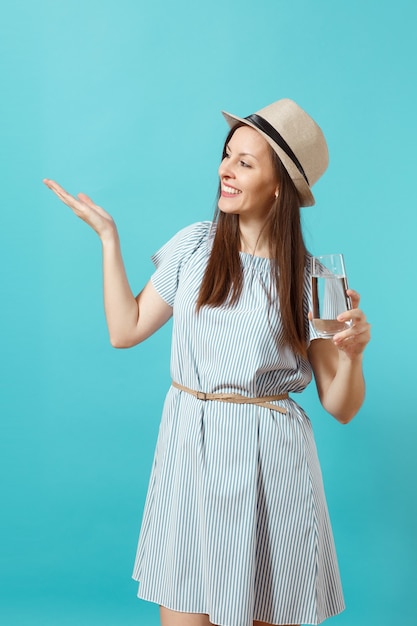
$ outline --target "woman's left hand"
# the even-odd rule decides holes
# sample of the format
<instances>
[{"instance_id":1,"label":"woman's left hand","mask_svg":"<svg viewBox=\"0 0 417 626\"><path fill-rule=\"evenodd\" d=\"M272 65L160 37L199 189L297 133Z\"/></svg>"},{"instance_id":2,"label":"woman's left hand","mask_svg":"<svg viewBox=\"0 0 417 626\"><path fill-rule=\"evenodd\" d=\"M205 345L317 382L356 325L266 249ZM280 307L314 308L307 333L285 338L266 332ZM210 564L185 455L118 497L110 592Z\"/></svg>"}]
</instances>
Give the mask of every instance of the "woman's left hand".
<instances>
[{"instance_id":1,"label":"woman's left hand","mask_svg":"<svg viewBox=\"0 0 417 626\"><path fill-rule=\"evenodd\" d=\"M345 353L348 358L353 359L358 356L361 355L370 339L370 324L368 323L364 314L359 308L360 297L358 293L348 288L347 294L350 298L352 303L352 308L338 316L337 321L350 322L351 326L348 329L338 333L333 338L333 342L337 348Z\"/></svg>"}]
</instances>

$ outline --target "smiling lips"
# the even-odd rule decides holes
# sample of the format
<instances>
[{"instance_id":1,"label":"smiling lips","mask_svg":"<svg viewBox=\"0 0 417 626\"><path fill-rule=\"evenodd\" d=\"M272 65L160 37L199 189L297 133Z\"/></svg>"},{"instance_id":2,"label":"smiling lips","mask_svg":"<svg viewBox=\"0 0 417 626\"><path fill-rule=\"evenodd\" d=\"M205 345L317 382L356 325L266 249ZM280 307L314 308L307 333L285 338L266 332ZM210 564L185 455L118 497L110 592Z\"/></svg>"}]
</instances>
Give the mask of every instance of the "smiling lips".
<instances>
[{"instance_id":1,"label":"smiling lips","mask_svg":"<svg viewBox=\"0 0 417 626\"><path fill-rule=\"evenodd\" d=\"M237 195L241 193L241 191L232 187L229 186L223 183L222 188L222 196L227 197L232 197Z\"/></svg>"}]
</instances>

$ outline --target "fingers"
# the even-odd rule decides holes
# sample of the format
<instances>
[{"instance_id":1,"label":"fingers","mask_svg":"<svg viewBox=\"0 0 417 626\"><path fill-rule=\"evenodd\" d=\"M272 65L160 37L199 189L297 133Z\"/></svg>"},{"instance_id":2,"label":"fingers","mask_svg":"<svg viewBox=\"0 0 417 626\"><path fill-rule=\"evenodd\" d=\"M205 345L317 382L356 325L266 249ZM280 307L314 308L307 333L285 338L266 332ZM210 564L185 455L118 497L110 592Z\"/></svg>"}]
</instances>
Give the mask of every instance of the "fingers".
<instances>
[{"instance_id":1,"label":"fingers","mask_svg":"<svg viewBox=\"0 0 417 626\"><path fill-rule=\"evenodd\" d=\"M117 236L117 230L114 222L111 216L103 209L94 203L92 199L84 193L80 193L75 197L68 193L64 188L54 181L50 179L44 179L43 182L63 203L70 207L74 214L90 226L102 239L110 237Z\"/></svg>"},{"instance_id":2,"label":"fingers","mask_svg":"<svg viewBox=\"0 0 417 626\"><path fill-rule=\"evenodd\" d=\"M67 193L58 183L50 179L43 179L44 184L50 189L55 192L66 193Z\"/></svg>"},{"instance_id":3,"label":"fingers","mask_svg":"<svg viewBox=\"0 0 417 626\"><path fill-rule=\"evenodd\" d=\"M60 200L72 208L76 208L80 204L79 200L70 194L62 187L57 183L49 179L44 179L44 183L49 189L55 193Z\"/></svg>"},{"instance_id":4,"label":"fingers","mask_svg":"<svg viewBox=\"0 0 417 626\"><path fill-rule=\"evenodd\" d=\"M351 325L357 324L366 319L362 310L357 308L353 308L346 311L337 316L337 320L341 322L349 323Z\"/></svg>"},{"instance_id":5,"label":"fingers","mask_svg":"<svg viewBox=\"0 0 417 626\"><path fill-rule=\"evenodd\" d=\"M359 324L354 324L348 329L344 331L337 333L333 338L334 343L339 347L344 345L346 341L347 342L351 342L353 341L362 343L364 341L369 342L368 334L369 335L370 326L367 322Z\"/></svg>"},{"instance_id":6,"label":"fingers","mask_svg":"<svg viewBox=\"0 0 417 626\"><path fill-rule=\"evenodd\" d=\"M109 214L101 207L93 202L93 200L88 196L84 193L80 193L76 195L80 200L86 204L92 209L99 213L102 217L109 218Z\"/></svg>"},{"instance_id":7,"label":"fingers","mask_svg":"<svg viewBox=\"0 0 417 626\"><path fill-rule=\"evenodd\" d=\"M360 301L360 295L355 291L351 289L347 289L346 293L350 299L352 304L352 309L354 309L358 308Z\"/></svg>"},{"instance_id":8,"label":"fingers","mask_svg":"<svg viewBox=\"0 0 417 626\"><path fill-rule=\"evenodd\" d=\"M54 181L49 179L44 179L43 181L45 185L55 193L59 199L76 211L78 215L83 205L86 205L99 213L104 217L108 217L108 214L102 208L95 204L91 198L86 193L78 193L76 197L68 193L64 188Z\"/></svg>"},{"instance_id":9,"label":"fingers","mask_svg":"<svg viewBox=\"0 0 417 626\"><path fill-rule=\"evenodd\" d=\"M81 192L82 193L78 193L77 196L79 199L87 204L94 206L95 206L94 203L90 197L86 194Z\"/></svg>"},{"instance_id":10,"label":"fingers","mask_svg":"<svg viewBox=\"0 0 417 626\"><path fill-rule=\"evenodd\" d=\"M73 210L78 217L85 219L86 207L90 209L97 210L103 214L103 209L94 204L94 203L86 194L80 193L75 197L68 193L64 188L54 181L47 179L43 179L45 184L59 199Z\"/></svg>"},{"instance_id":11,"label":"fingers","mask_svg":"<svg viewBox=\"0 0 417 626\"><path fill-rule=\"evenodd\" d=\"M334 343L338 349L344 351L349 357L353 357L362 353L370 339L370 324L368 323L364 314L360 309L355 308L338 316L337 320L350 324L350 327L346 330L336 334L333 338ZM355 302L359 300L359 295L353 291Z\"/></svg>"}]
</instances>

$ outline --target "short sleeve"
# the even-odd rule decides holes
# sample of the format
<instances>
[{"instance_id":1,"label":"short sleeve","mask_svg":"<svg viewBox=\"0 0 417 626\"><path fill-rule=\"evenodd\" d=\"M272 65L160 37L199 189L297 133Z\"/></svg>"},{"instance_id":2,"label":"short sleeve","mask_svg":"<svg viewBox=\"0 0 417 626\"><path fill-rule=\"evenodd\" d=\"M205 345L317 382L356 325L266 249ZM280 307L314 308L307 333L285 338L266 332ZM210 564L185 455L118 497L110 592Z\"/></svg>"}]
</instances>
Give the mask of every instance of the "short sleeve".
<instances>
[{"instance_id":1,"label":"short sleeve","mask_svg":"<svg viewBox=\"0 0 417 626\"><path fill-rule=\"evenodd\" d=\"M188 262L197 249L207 242L212 223L208 221L193 224L181 230L166 243L151 257L156 269L151 278L151 282L158 293L164 301L173 307L182 266Z\"/></svg>"}]
</instances>

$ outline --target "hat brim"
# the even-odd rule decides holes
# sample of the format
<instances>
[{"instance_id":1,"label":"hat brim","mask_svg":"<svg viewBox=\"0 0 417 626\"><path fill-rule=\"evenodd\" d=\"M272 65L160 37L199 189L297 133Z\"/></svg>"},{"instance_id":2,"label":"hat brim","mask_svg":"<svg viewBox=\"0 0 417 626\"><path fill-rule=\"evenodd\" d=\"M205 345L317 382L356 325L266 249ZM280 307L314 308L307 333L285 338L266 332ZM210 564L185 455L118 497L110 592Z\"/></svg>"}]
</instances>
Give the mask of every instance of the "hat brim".
<instances>
[{"instance_id":1,"label":"hat brim","mask_svg":"<svg viewBox=\"0 0 417 626\"><path fill-rule=\"evenodd\" d=\"M300 200L300 206L304 207L308 206L312 206L315 204L315 200L310 188L294 163L282 149L279 145L274 142L268 135L258 128L249 120L234 115L222 110L222 114L231 129L239 123L242 123L251 127L263 136L279 157L292 180L297 190Z\"/></svg>"}]
</instances>

